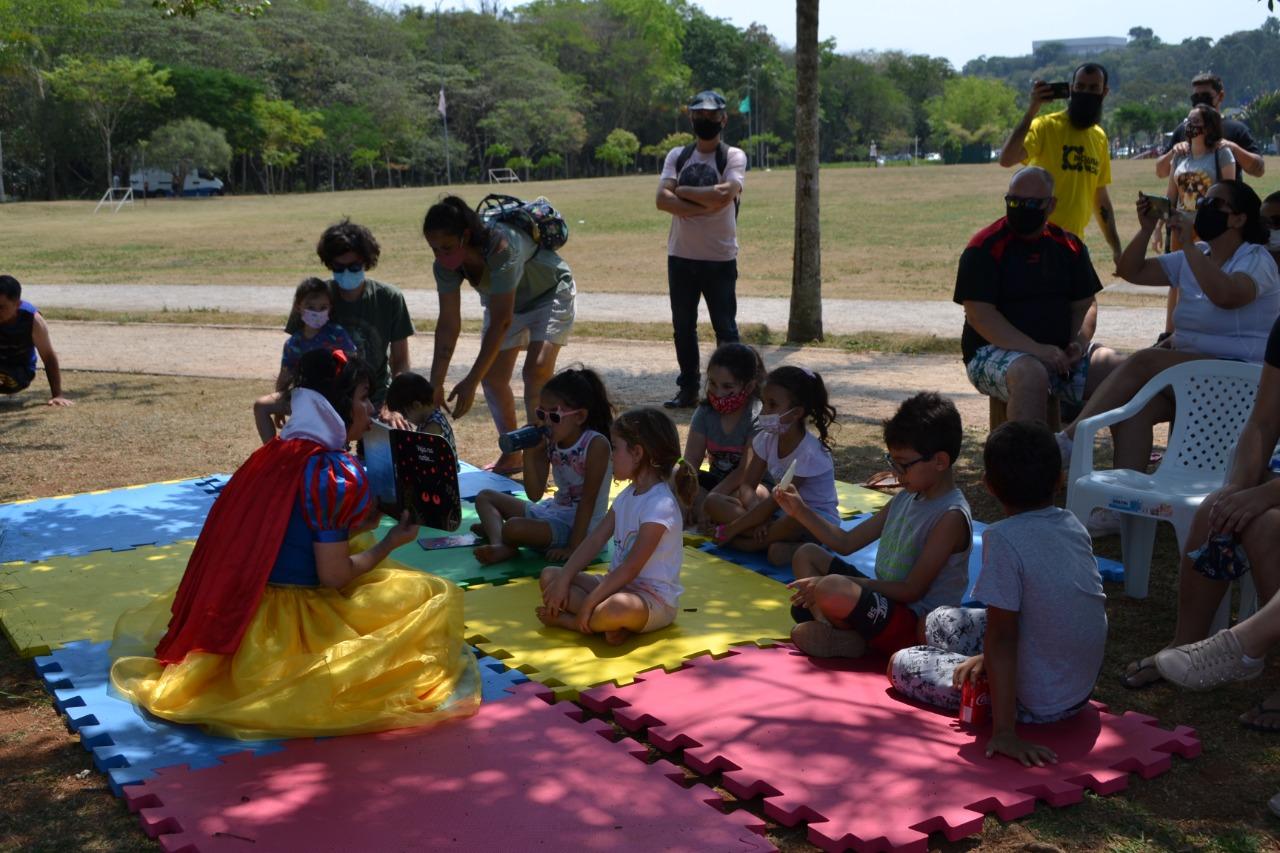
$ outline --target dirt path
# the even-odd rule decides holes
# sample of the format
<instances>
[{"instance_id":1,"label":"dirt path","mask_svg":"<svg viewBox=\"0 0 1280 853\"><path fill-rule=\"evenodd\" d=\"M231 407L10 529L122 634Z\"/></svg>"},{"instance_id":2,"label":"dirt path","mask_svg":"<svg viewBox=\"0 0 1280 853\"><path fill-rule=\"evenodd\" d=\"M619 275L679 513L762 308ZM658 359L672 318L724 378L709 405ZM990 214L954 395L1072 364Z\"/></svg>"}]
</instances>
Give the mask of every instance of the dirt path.
<instances>
[{"instance_id":1,"label":"dirt path","mask_svg":"<svg viewBox=\"0 0 1280 853\"><path fill-rule=\"evenodd\" d=\"M293 287L198 285L34 285L24 290L24 297L40 307L80 308L110 311L138 311L181 310L198 308L261 314L285 314L291 304ZM901 332L958 338L964 320L961 308L952 302L936 300L869 300L825 299L824 304L824 329L833 335L866 332ZM577 296L577 315L579 320L670 323L670 310L667 295L581 293ZM1153 299L1151 307L1104 306L1099 315L1098 341L1114 348L1134 349L1148 345L1164 324L1163 299ZM738 320L743 323L763 323L775 330L786 330L790 302L783 298L739 297ZM435 317L437 307L435 291L409 288L405 293L411 315L418 317ZM479 318L481 312L478 297L471 288L463 289L463 316ZM710 323L704 304L700 308L701 322ZM1127 285L1114 285L1120 291L1131 292Z\"/></svg>"},{"instance_id":2,"label":"dirt path","mask_svg":"<svg viewBox=\"0 0 1280 853\"><path fill-rule=\"evenodd\" d=\"M51 321L51 332L64 369L232 378L259 379L267 391L278 370L283 334L274 330L155 324L137 325ZM847 353L832 349L767 347L761 351L769 368L782 363L800 364L822 374L841 419L877 422L891 414L899 401L920 390L937 390L955 400L967 425L986 424L988 402L969 385L958 357ZM600 370L615 397L626 405L660 402L674 393L675 363L671 345L664 343L575 338L561 354L562 367L579 362ZM449 374L451 383L462 378L479 348L479 335L462 335ZM430 362L431 337L419 335L410 338L411 364L424 371ZM518 371L514 383L516 394L521 393ZM703 360L710 355L710 347L704 347Z\"/></svg>"}]
</instances>

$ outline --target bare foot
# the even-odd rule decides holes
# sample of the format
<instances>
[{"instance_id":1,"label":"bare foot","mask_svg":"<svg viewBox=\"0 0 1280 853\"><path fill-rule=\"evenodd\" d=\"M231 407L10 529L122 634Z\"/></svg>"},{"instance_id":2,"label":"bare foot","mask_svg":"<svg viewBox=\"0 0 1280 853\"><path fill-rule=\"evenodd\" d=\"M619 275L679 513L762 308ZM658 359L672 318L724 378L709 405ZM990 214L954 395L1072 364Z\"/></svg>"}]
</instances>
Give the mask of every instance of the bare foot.
<instances>
[{"instance_id":1,"label":"bare foot","mask_svg":"<svg viewBox=\"0 0 1280 853\"><path fill-rule=\"evenodd\" d=\"M539 620L546 626L551 627L564 628L570 630L575 630L575 621L572 615L562 610L555 616L550 615L549 609L545 606L540 606L535 609L535 614Z\"/></svg>"},{"instance_id":2,"label":"bare foot","mask_svg":"<svg viewBox=\"0 0 1280 853\"><path fill-rule=\"evenodd\" d=\"M607 644L615 646L623 644L633 633L627 629L616 629L618 630L607 631L603 632L603 638Z\"/></svg>"},{"instance_id":3,"label":"bare foot","mask_svg":"<svg viewBox=\"0 0 1280 853\"><path fill-rule=\"evenodd\" d=\"M471 533L481 539L487 540L488 538L482 523L478 522L471 525L469 529Z\"/></svg>"},{"instance_id":4,"label":"bare foot","mask_svg":"<svg viewBox=\"0 0 1280 853\"><path fill-rule=\"evenodd\" d=\"M518 550L507 545L483 545L473 549L473 555L481 565L491 565L511 559L518 554Z\"/></svg>"}]
</instances>

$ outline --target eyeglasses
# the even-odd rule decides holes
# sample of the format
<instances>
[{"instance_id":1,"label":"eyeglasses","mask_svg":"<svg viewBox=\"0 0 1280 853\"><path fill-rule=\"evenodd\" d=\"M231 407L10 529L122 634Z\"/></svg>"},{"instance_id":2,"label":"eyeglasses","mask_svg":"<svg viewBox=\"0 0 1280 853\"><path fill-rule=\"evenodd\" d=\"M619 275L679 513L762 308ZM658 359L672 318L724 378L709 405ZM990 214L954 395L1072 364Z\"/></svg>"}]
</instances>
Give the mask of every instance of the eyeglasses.
<instances>
[{"instance_id":1,"label":"eyeglasses","mask_svg":"<svg viewBox=\"0 0 1280 853\"><path fill-rule=\"evenodd\" d=\"M1196 208L1210 207L1219 211L1230 214L1235 212L1230 207L1226 200L1218 197L1205 196L1196 200Z\"/></svg>"},{"instance_id":2,"label":"eyeglasses","mask_svg":"<svg viewBox=\"0 0 1280 853\"><path fill-rule=\"evenodd\" d=\"M894 459L889 453L884 453L884 460L897 475L905 475L912 466L921 462L926 461L927 457L920 456L913 460L904 463L900 463Z\"/></svg>"},{"instance_id":3,"label":"eyeglasses","mask_svg":"<svg viewBox=\"0 0 1280 853\"><path fill-rule=\"evenodd\" d=\"M585 409L562 409L558 407L552 410L547 410L539 407L534 410L535 415L539 421L548 421L554 425L558 425L562 420L566 416L585 411Z\"/></svg>"},{"instance_id":4,"label":"eyeglasses","mask_svg":"<svg viewBox=\"0 0 1280 853\"><path fill-rule=\"evenodd\" d=\"M355 262L347 266L336 265L332 266L332 271L336 273L342 272L355 273L363 271L365 267L364 262Z\"/></svg>"},{"instance_id":5,"label":"eyeglasses","mask_svg":"<svg viewBox=\"0 0 1280 853\"><path fill-rule=\"evenodd\" d=\"M1041 198L1036 198L1020 197L1011 195L1007 195L1003 198L1010 209L1023 209L1034 212L1038 212L1047 209L1053 197Z\"/></svg>"}]
</instances>

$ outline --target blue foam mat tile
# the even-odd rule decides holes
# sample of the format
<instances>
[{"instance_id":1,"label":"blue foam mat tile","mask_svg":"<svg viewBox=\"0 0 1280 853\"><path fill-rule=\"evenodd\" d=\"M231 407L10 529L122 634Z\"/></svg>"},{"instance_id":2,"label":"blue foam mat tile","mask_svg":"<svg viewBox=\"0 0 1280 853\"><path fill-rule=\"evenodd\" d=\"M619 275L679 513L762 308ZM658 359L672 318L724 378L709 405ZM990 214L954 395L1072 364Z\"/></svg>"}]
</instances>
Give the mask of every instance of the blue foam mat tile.
<instances>
[{"instance_id":1,"label":"blue foam mat tile","mask_svg":"<svg viewBox=\"0 0 1280 853\"><path fill-rule=\"evenodd\" d=\"M790 566L776 567L769 564L764 552L748 552L707 544L700 549L783 583L789 583L795 579ZM969 581L963 602L967 605L981 604L972 596L972 589L981 568L982 558L982 532L990 525L977 521L973 521L973 547L968 566ZM874 542L851 555L841 557L869 576L874 576L876 554L878 549L878 542ZM1097 557L1099 571L1104 581L1123 582L1123 565L1109 558ZM840 521L842 529L849 530L864 521L869 515L861 515Z\"/></svg>"},{"instance_id":2,"label":"blue foam mat tile","mask_svg":"<svg viewBox=\"0 0 1280 853\"><path fill-rule=\"evenodd\" d=\"M93 754L94 766L107 774L113 794L121 796L123 786L144 781L163 768L186 763L192 770L216 766L221 757L244 751L264 754L283 749L283 741L244 741L205 734L198 727L167 722L147 714L114 693L109 684L109 643L75 641L47 656L35 658L36 671L54 699L55 708L67 718L68 727L80 736L82 746ZM482 684L482 701L489 702L510 698L510 689L529 681L527 675L473 649L477 657Z\"/></svg>"},{"instance_id":3,"label":"blue foam mat tile","mask_svg":"<svg viewBox=\"0 0 1280 853\"><path fill-rule=\"evenodd\" d=\"M283 741L244 741L205 734L197 727L172 723L150 716L114 693L109 686L109 643L75 641L47 656L36 658L37 671L54 698L56 707L67 716L69 728L80 735L82 745L93 754L95 766L106 773L113 793L122 796L121 786L149 779L156 770L181 764L197 769L217 766L221 757L245 751L266 754L283 748Z\"/></svg>"},{"instance_id":4,"label":"blue foam mat tile","mask_svg":"<svg viewBox=\"0 0 1280 853\"><path fill-rule=\"evenodd\" d=\"M459 477L459 493L461 498L467 500L473 500L478 493L486 489L502 492L511 493L523 491L523 485L519 482L508 477L495 474L491 471L476 470L460 472Z\"/></svg>"},{"instance_id":5,"label":"blue foam mat tile","mask_svg":"<svg viewBox=\"0 0 1280 853\"><path fill-rule=\"evenodd\" d=\"M159 483L85 494L0 505L0 562L32 562L58 556L77 556L101 550L124 550L143 545L162 545L198 536L211 506L228 478L222 475L170 483Z\"/></svg>"}]
</instances>

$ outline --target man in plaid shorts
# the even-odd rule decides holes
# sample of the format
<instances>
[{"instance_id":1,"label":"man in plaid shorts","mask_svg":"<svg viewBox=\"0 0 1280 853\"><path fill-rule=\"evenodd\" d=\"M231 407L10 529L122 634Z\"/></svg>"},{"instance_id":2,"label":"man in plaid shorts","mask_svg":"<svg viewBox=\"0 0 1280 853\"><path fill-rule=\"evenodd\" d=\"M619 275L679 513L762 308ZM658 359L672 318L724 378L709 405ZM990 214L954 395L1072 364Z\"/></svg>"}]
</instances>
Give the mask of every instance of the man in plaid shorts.
<instances>
[{"instance_id":1,"label":"man in plaid shorts","mask_svg":"<svg viewBox=\"0 0 1280 853\"><path fill-rule=\"evenodd\" d=\"M1005 199L1006 215L974 235L960 258L954 299L966 312L961 346L970 381L982 394L1008 401L1008 419L1047 421L1047 403L1051 394L1070 405L1080 405L1122 359L1115 351L1093 343L1097 310L1096 294L1102 288L1083 241L1047 221L1056 204L1053 177L1044 169L1026 166L1013 176Z\"/></svg>"}]
</instances>

